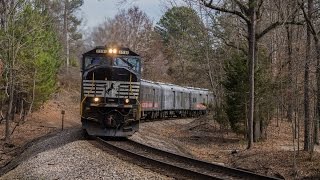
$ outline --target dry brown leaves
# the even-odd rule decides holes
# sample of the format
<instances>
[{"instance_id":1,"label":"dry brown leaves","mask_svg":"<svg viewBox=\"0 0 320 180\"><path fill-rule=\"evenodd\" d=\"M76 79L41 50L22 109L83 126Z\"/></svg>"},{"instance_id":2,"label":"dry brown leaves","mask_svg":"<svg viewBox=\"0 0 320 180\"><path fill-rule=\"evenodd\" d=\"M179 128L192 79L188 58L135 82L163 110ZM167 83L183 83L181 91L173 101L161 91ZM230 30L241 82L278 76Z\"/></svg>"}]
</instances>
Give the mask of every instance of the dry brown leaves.
<instances>
[{"instance_id":1,"label":"dry brown leaves","mask_svg":"<svg viewBox=\"0 0 320 180\"><path fill-rule=\"evenodd\" d=\"M277 121L274 119L268 127L267 139L260 142L255 143L254 149L246 150L246 142L244 138L226 129L223 129L209 116L196 119L188 124L175 125L174 135L169 133L169 137L176 139L184 145L188 152L194 156L208 161L222 163L230 166L237 167L253 171L272 176L284 177L287 179L320 178L320 155L317 151L313 153L311 158L310 154L302 151L297 152L293 152L292 124L286 121ZM299 137L300 151L303 147L303 124L300 122L300 133L297 133L295 141L295 148L297 151L297 142ZM296 166L294 168L294 153L296 158L295 162ZM319 149L317 146L315 150Z\"/></svg>"}]
</instances>

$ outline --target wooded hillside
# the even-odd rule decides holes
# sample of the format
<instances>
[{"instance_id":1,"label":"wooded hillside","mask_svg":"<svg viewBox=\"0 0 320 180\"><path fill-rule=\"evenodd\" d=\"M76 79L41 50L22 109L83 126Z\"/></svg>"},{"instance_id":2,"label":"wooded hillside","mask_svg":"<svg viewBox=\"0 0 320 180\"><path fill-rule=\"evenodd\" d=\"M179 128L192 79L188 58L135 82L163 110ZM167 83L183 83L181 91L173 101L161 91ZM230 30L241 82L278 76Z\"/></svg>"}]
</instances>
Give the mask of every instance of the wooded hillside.
<instances>
[{"instance_id":1,"label":"wooded hillside","mask_svg":"<svg viewBox=\"0 0 320 180\"><path fill-rule=\"evenodd\" d=\"M77 28L81 21L74 14L79 7L83 4L83 0L77 0L53 1L47 0L43 1L35 0L0 0L0 86L0 120L6 120L6 141L8 141L12 130L9 129L9 122L14 120L17 121L23 120L26 115L32 112L32 110L37 108L50 97L51 94L57 90L57 75L60 69L64 67L68 68L70 62L74 62L74 64L78 62L77 52L73 50L81 38L81 34L79 34Z\"/></svg>"}]
</instances>

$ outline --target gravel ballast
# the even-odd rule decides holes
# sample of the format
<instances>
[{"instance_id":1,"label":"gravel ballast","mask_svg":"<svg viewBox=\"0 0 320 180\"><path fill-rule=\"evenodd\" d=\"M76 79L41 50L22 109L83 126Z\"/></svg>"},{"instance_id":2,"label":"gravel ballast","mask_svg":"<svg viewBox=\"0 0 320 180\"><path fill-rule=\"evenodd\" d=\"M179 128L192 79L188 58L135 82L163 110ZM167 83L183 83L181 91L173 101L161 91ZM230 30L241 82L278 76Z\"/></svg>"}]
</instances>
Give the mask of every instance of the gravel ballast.
<instances>
[{"instance_id":1,"label":"gravel ballast","mask_svg":"<svg viewBox=\"0 0 320 180\"><path fill-rule=\"evenodd\" d=\"M86 140L77 140L65 143L64 141L70 141L70 133L64 133L50 138L39 144L40 148L45 148L44 144L51 144L50 141L54 144L59 140L62 145L60 146L47 148L44 152L37 153L24 161L14 169L3 175L0 179L172 179L168 177L120 159L96 147ZM30 150L39 151L39 150L36 144L28 149Z\"/></svg>"}]
</instances>

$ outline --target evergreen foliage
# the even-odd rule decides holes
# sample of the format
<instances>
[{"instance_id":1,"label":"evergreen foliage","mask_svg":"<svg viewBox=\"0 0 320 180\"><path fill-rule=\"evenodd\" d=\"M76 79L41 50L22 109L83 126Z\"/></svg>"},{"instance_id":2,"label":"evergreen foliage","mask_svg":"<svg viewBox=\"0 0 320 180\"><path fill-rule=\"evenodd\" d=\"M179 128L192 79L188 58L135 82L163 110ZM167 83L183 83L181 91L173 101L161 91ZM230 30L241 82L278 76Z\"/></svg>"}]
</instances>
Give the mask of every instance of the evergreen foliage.
<instances>
[{"instance_id":1,"label":"evergreen foliage","mask_svg":"<svg viewBox=\"0 0 320 180\"><path fill-rule=\"evenodd\" d=\"M243 53L237 52L231 53L230 59L226 61L225 68L225 78L222 83L225 89L225 103L224 110L227 116L230 125L233 131L237 133L244 134L246 133L247 116L249 99L249 72L247 64L247 57ZM272 95L270 92L273 86L272 87L271 81L268 77L268 67L262 62L266 62L266 57L260 52L259 57L261 64L257 67L255 80L256 84L256 93L257 97L260 97L255 99L256 109L254 116L255 121L259 121L266 125L268 124L269 120L267 114L272 111Z\"/></svg>"},{"instance_id":2,"label":"evergreen foliage","mask_svg":"<svg viewBox=\"0 0 320 180\"><path fill-rule=\"evenodd\" d=\"M18 55L25 65L31 68L22 74L28 74L33 76L27 83L27 93L32 95L33 89L33 83L32 79L35 79L35 91L34 104L36 108L41 104L48 99L49 95L54 92L56 83L56 76L61 62L60 58L61 50L60 52L61 47L58 40L57 35L53 30L52 24L45 23L50 20L48 16L44 16L41 12L36 9L32 9L32 6L27 6L23 12L23 16L33 20L22 26L30 26L38 30L34 31L26 36L26 48L20 51ZM28 101L30 102L32 96L28 96ZM28 21L21 19L23 23ZM25 71L25 69L20 69L21 72Z\"/></svg>"},{"instance_id":3,"label":"evergreen foliage","mask_svg":"<svg viewBox=\"0 0 320 180\"><path fill-rule=\"evenodd\" d=\"M169 42L173 38L181 40L184 38L190 37L197 38L199 34L199 27L203 26L200 19L197 14L197 13L194 9L187 7L182 6L180 7L173 7L166 12L161 18L159 22L157 23L156 30L162 35L163 39L165 42Z\"/></svg>"},{"instance_id":4,"label":"evergreen foliage","mask_svg":"<svg viewBox=\"0 0 320 180\"><path fill-rule=\"evenodd\" d=\"M2 45L0 53L1 59L3 59L7 70L3 73L3 77L8 76L9 68L13 68L13 81L15 102L25 101L24 105L24 109L29 109L33 104L33 107L39 107L44 101L48 99L50 94L56 90L56 81L57 73L61 63L60 55L61 53L61 46L56 33L53 29L54 24L52 24L48 15L45 11L42 11L31 3L25 3L21 10L16 12L15 17L9 22L7 32L3 29L0 29L3 38L9 38L12 43L11 46ZM0 91L1 97L4 97L3 101L6 102L5 91ZM1 82L1 86L6 86L6 81ZM8 56L7 52L13 52Z\"/></svg>"},{"instance_id":5,"label":"evergreen foliage","mask_svg":"<svg viewBox=\"0 0 320 180\"><path fill-rule=\"evenodd\" d=\"M246 119L246 110L248 101L249 83L249 79L248 68L246 64L247 58L240 54L235 53L231 55L231 60L227 61L225 68L226 75L226 79L224 80L223 85L225 89L226 97L226 102L225 111L228 117L229 122L231 127L234 131L239 133L244 131L244 127Z\"/></svg>"},{"instance_id":6,"label":"evergreen foliage","mask_svg":"<svg viewBox=\"0 0 320 180\"><path fill-rule=\"evenodd\" d=\"M163 15L154 30L161 35L164 48L164 53L168 61L169 68L168 69L168 73L175 81L174 83L182 84L183 85L197 86L204 85L202 80L206 79L203 67L204 63L205 55L204 51L209 44L207 43L208 39L206 32L205 27L203 23L195 10L189 7L180 6L182 7L173 7L170 9ZM195 82L194 79L198 79L200 81Z\"/></svg>"}]
</instances>

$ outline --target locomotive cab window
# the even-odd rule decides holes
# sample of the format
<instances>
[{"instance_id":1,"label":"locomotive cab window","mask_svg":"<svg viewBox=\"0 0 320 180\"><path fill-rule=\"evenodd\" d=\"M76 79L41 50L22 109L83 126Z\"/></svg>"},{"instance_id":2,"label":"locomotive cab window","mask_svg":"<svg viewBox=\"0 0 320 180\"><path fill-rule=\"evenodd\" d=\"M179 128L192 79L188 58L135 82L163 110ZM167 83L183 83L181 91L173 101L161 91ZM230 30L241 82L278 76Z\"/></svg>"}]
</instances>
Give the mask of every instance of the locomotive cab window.
<instances>
[{"instance_id":1,"label":"locomotive cab window","mask_svg":"<svg viewBox=\"0 0 320 180\"><path fill-rule=\"evenodd\" d=\"M104 56L97 56L93 57L91 56L87 56L85 57L84 58L84 67L82 68L87 69L88 69L94 66L99 65L111 65L112 63L112 58Z\"/></svg>"},{"instance_id":2,"label":"locomotive cab window","mask_svg":"<svg viewBox=\"0 0 320 180\"><path fill-rule=\"evenodd\" d=\"M131 57L116 57L114 60L113 66L114 64L114 66L125 67L131 69L139 73L140 73L140 60L139 58Z\"/></svg>"},{"instance_id":3,"label":"locomotive cab window","mask_svg":"<svg viewBox=\"0 0 320 180\"><path fill-rule=\"evenodd\" d=\"M98 66L101 65L113 66L120 67L125 67L139 73L141 72L141 63L140 58L134 57L121 57L99 56L85 56L84 58L83 69L89 69L92 67Z\"/></svg>"}]
</instances>

